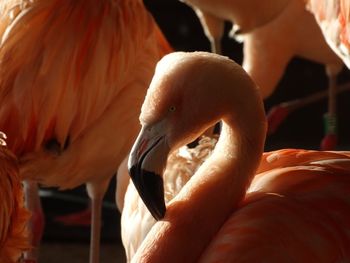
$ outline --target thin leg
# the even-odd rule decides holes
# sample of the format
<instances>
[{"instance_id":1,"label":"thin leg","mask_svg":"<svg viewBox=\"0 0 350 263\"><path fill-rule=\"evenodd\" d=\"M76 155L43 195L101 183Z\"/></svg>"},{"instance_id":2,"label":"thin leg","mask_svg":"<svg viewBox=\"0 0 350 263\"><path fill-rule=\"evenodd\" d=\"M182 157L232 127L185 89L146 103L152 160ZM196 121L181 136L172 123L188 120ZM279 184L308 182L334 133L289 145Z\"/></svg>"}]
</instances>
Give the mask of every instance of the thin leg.
<instances>
[{"instance_id":1,"label":"thin leg","mask_svg":"<svg viewBox=\"0 0 350 263\"><path fill-rule=\"evenodd\" d=\"M102 204L102 198L96 198L91 201L92 203L92 221L91 230L90 251L90 258L89 262L92 263L98 263L99 261L100 249L100 244L101 224Z\"/></svg>"},{"instance_id":2,"label":"thin leg","mask_svg":"<svg viewBox=\"0 0 350 263\"><path fill-rule=\"evenodd\" d=\"M32 181L24 181L25 200L25 204L28 209L32 214L30 221L29 219L28 227L30 235L30 242L33 248L31 250L24 252L24 258L23 262L28 263L36 263L38 258L39 252L40 243L41 241L45 223L44 213L43 212L39 195L39 189L37 183Z\"/></svg>"},{"instance_id":3,"label":"thin leg","mask_svg":"<svg viewBox=\"0 0 350 263\"><path fill-rule=\"evenodd\" d=\"M337 144L337 121L336 110L337 104L336 106L337 86L337 76L340 70L331 66L327 66L326 69L329 81L328 96L328 112L324 115L325 135L321 143L321 150L334 150Z\"/></svg>"},{"instance_id":4,"label":"thin leg","mask_svg":"<svg viewBox=\"0 0 350 263\"><path fill-rule=\"evenodd\" d=\"M211 52L214 53L218 54L222 54L221 41L221 37L219 38L214 38L210 40L211 48Z\"/></svg>"},{"instance_id":5,"label":"thin leg","mask_svg":"<svg viewBox=\"0 0 350 263\"><path fill-rule=\"evenodd\" d=\"M319 101L328 97L329 103L329 111L334 112L334 114L336 110L335 99L334 101L330 98L345 91L350 90L350 83L343 84L338 86L331 83L335 83L335 77L329 79L330 86L334 87L327 90L324 90L303 98L281 103L279 105L275 106L270 110L268 114L269 130L269 134L273 134L286 117L291 113L303 107L315 102Z\"/></svg>"},{"instance_id":6,"label":"thin leg","mask_svg":"<svg viewBox=\"0 0 350 263\"><path fill-rule=\"evenodd\" d=\"M87 191L89 196L91 200L92 216L91 232L90 245L90 252L89 263L99 263L100 255L100 246L101 226L102 208L102 204L103 198L107 190L110 181L109 177L108 180L100 182L91 183L87 183Z\"/></svg>"},{"instance_id":7,"label":"thin leg","mask_svg":"<svg viewBox=\"0 0 350 263\"><path fill-rule=\"evenodd\" d=\"M336 105L337 85L337 76L335 75L330 75L329 78L329 82L328 97L329 95L328 102L328 114L334 116L336 115L336 111L337 103Z\"/></svg>"},{"instance_id":8,"label":"thin leg","mask_svg":"<svg viewBox=\"0 0 350 263\"><path fill-rule=\"evenodd\" d=\"M350 83L348 83L338 86L336 84L336 76L332 76L334 77L329 77L329 89L318 92L306 97L282 103L280 105L287 107L290 112L294 111L303 107L307 105L321 100L326 98L328 95L329 110L335 113L336 109L336 95L342 93L342 92L350 90Z\"/></svg>"},{"instance_id":9,"label":"thin leg","mask_svg":"<svg viewBox=\"0 0 350 263\"><path fill-rule=\"evenodd\" d=\"M221 40L224 33L224 20L203 11L197 8L193 8L196 13L200 21L203 28L205 34L209 40L210 42L211 48L211 52L214 53L218 54L222 54L221 44Z\"/></svg>"}]
</instances>

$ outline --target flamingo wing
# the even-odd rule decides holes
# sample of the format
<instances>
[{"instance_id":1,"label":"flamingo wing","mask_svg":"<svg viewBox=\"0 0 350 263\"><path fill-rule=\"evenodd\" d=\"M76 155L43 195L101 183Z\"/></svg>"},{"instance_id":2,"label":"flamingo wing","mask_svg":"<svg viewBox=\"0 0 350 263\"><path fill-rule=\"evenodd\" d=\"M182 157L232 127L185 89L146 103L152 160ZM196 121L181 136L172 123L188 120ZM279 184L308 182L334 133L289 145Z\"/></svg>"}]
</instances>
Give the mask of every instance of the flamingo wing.
<instances>
[{"instance_id":1,"label":"flamingo wing","mask_svg":"<svg viewBox=\"0 0 350 263\"><path fill-rule=\"evenodd\" d=\"M330 160L335 159L346 159L350 156L350 152L344 151L318 151L298 149L283 149L279 150L268 152L263 153L259 167L257 171L257 174L277 168L288 167L296 165L309 164L316 161L327 160L330 165Z\"/></svg>"},{"instance_id":2,"label":"flamingo wing","mask_svg":"<svg viewBox=\"0 0 350 263\"><path fill-rule=\"evenodd\" d=\"M202 257L202 262L225 262L229 259L238 262L254 262L262 258L269 258L269 262L329 262L346 260L350 257L349 250L350 233L348 231L350 215L349 211L350 207L349 191L350 179L349 167L350 157L342 154L291 149L263 154L264 156L279 155L285 166L274 167L255 176L244 200L237 211L233 213L220 230ZM291 163L286 162L290 157ZM298 160L298 151L300 155Z\"/></svg>"}]
</instances>

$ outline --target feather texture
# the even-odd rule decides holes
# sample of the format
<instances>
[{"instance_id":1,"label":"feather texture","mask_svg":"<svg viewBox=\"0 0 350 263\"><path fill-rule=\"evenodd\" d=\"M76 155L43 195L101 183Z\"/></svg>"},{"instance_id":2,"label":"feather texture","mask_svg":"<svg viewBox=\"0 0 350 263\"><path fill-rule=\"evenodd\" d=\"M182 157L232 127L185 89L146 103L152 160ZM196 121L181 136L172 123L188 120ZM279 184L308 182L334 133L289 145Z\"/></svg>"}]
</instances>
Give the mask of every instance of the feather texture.
<instances>
[{"instance_id":1,"label":"feather texture","mask_svg":"<svg viewBox=\"0 0 350 263\"><path fill-rule=\"evenodd\" d=\"M264 153L259 169L260 173L255 176L248 190L245 198L238 209L223 226L217 234L217 236L201 257L201 262L220 262L225 259L229 258L239 262L254 262L259 258L269 258L269 262L287 262L309 262L313 261L322 262L335 262L347 261L350 255L348 223L350 218L348 211L350 207L349 192L350 180L349 176L350 152L325 152L291 149Z\"/></svg>"},{"instance_id":2,"label":"feather texture","mask_svg":"<svg viewBox=\"0 0 350 263\"><path fill-rule=\"evenodd\" d=\"M11 134L7 145L20 157L22 178L29 178L47 185L55 185L65 188L71 188L87 181L93 181L93 177L100 173L102 178L113 174L130 146L139 126L137 117L141 103L153 73L155 64L163 54L171 50L153 19L140 0L99 1L83 0L14 1L2 1L1 10L4 14L0 28L4 27L0 49L0 126L7 134ZM59 153L49 153L44 146L53 139L59 143ZM110 149L107 154L100 154Z\"/></svg>"},{"instance_id":3,"label":"feather texture","mask_svg":"<svg viewBox=\"0 0 350 263\"><path fill-rule=\"evenodd\" d=\"M179 192L201 165L211 154L217 141L217 136L209 137L203 135L199 140L198 144L195 148L191 148L184 146L169 155L166 168L164 172L164 180L165 202L168 204ZM128 262L130 262L142 242L156 221L152 216L140 198L133 184L130 182L126 191L124 201L124 209L122 210L121 225L122 242L126 253ZM129 174L125 173L121 176L129 177ZM119 196L124 194L118 194Z\"/></svg>"},{"instance_id":4,"label":"feather texture","mask_svg":"<svg viewBox=\"0 0 350 263\"><path fill-rule=\"evenodd\" d=\"M16 158L6 147L3 143L0 143L0 198L1 202L0 209L0 262L5 263L13 263L17 262L23 251L29 248L28 233L26 227L27 222L29 218L29 212L24 207L24 199L22 186L19 175L18 162Z\"/></svg>"},{"instance_id":5,"label":"feather texture","mask_svg":"<svg viewBox=\"0 0 350 263\"><path fill-rule=\"evenodd\" d=\"M336 53L339 57L340 56L349 69L350 67L350 29L349 25L350 21L350 1L346 0L306 0L307 6L310 11L314 14L316 19L319 24L326 39L328 43Z\"/></svg>"},{"instance_id":6,"label":"feather texture","mask_svg":"<svg viewBox=\"0 0 350 263\"><path fill-rule=\"evenodd\" d=\"M350 182L350 152L329 152L288 149L262 154L266 133L266 120L262 100L257 86L237 64L224 57L203 52L186 53L178 52L167 56L160 61L139 117L145 122L130 154L129 165L132 178L137 190L154 217L159 219L150 229L133 257L132 262L182 262L314 262L347 262L350 258L350 234L349 230L350 208L349 188ZM222 130L218 141L212 153L187 182L183 182L181 187L170 181L179 191L163 209L161 184L167 185L167 179L162 180L163 168L168 154L190 141L218 120L222 121ZM124 208L135 203L124 203ZM175 107L175 111L166 111ZM183 79L181 84L176 80ZM219 85L220 93L216 92Z\"/></svg>"}]
</instances>

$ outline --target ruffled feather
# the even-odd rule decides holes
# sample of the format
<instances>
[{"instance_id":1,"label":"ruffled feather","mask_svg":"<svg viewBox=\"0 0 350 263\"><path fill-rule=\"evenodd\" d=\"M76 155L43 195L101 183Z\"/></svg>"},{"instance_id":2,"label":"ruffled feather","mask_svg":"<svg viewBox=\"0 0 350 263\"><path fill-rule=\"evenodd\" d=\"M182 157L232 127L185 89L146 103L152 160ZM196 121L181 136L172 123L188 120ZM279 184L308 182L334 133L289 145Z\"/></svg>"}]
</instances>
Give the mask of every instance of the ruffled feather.
<instances>
[{"instance_id":1,"label":"ruffled feather","mask_svg":"<svg viewBox=\"0 0 350 263\"><path fill-rule=\"evenodd\" d=\"M47 185L71 188L92 180L100 173L101 178L110 177L115 171L118 164L126 154L139 128L138 115L141 104L152 76L156 62L166 53L171 50L152 17L140 0L104 0L100 1L86 0L53 0L15 1L7 0L2 2L2 29L6 25L0 47L0 124L0 128L9 135L8 146L20 157L21 175L24 179L31 179ZM57 142L59 150L49 152L46 146L52 141Z\"/></svg>"},{"instance_id":2,"label":"ruffled feather","mask_svg":"<svg viewBox=\"0 0 350 263\"><path fill-rule=\"evenodd\" d=\"M23 251L29 248L28 234L26 224L29 218L29 212L25 209L23 191L19 176L18 163L15 157L5 146L1 145L0 148L0 198L1 202L0 209L0 262L5 263L14 263L18 261Z\"/></svg>"}]
</instances>

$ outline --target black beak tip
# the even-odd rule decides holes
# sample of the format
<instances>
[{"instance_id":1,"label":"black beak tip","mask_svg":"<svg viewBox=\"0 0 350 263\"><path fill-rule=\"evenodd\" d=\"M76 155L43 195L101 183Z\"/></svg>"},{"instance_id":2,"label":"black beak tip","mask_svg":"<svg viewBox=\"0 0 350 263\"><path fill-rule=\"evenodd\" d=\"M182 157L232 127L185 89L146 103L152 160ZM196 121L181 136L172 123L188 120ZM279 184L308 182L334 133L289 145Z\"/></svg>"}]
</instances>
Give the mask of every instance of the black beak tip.
<instances>
[{"instance_id":1,"label":"black beak tip","mask_svg":"<svg viewBox=\"0 0 350 263\"><path fill-rule=\"evenodd\" d=\"M166 212L166 208L164 200L164 190L163 181L162 177L153 172L146 171L141 169L141 172L138 172L137 166L132 166L129 170L132 180L141 198L152 215L157 221L163 219Z\"/></svg>"}]
</instances>

